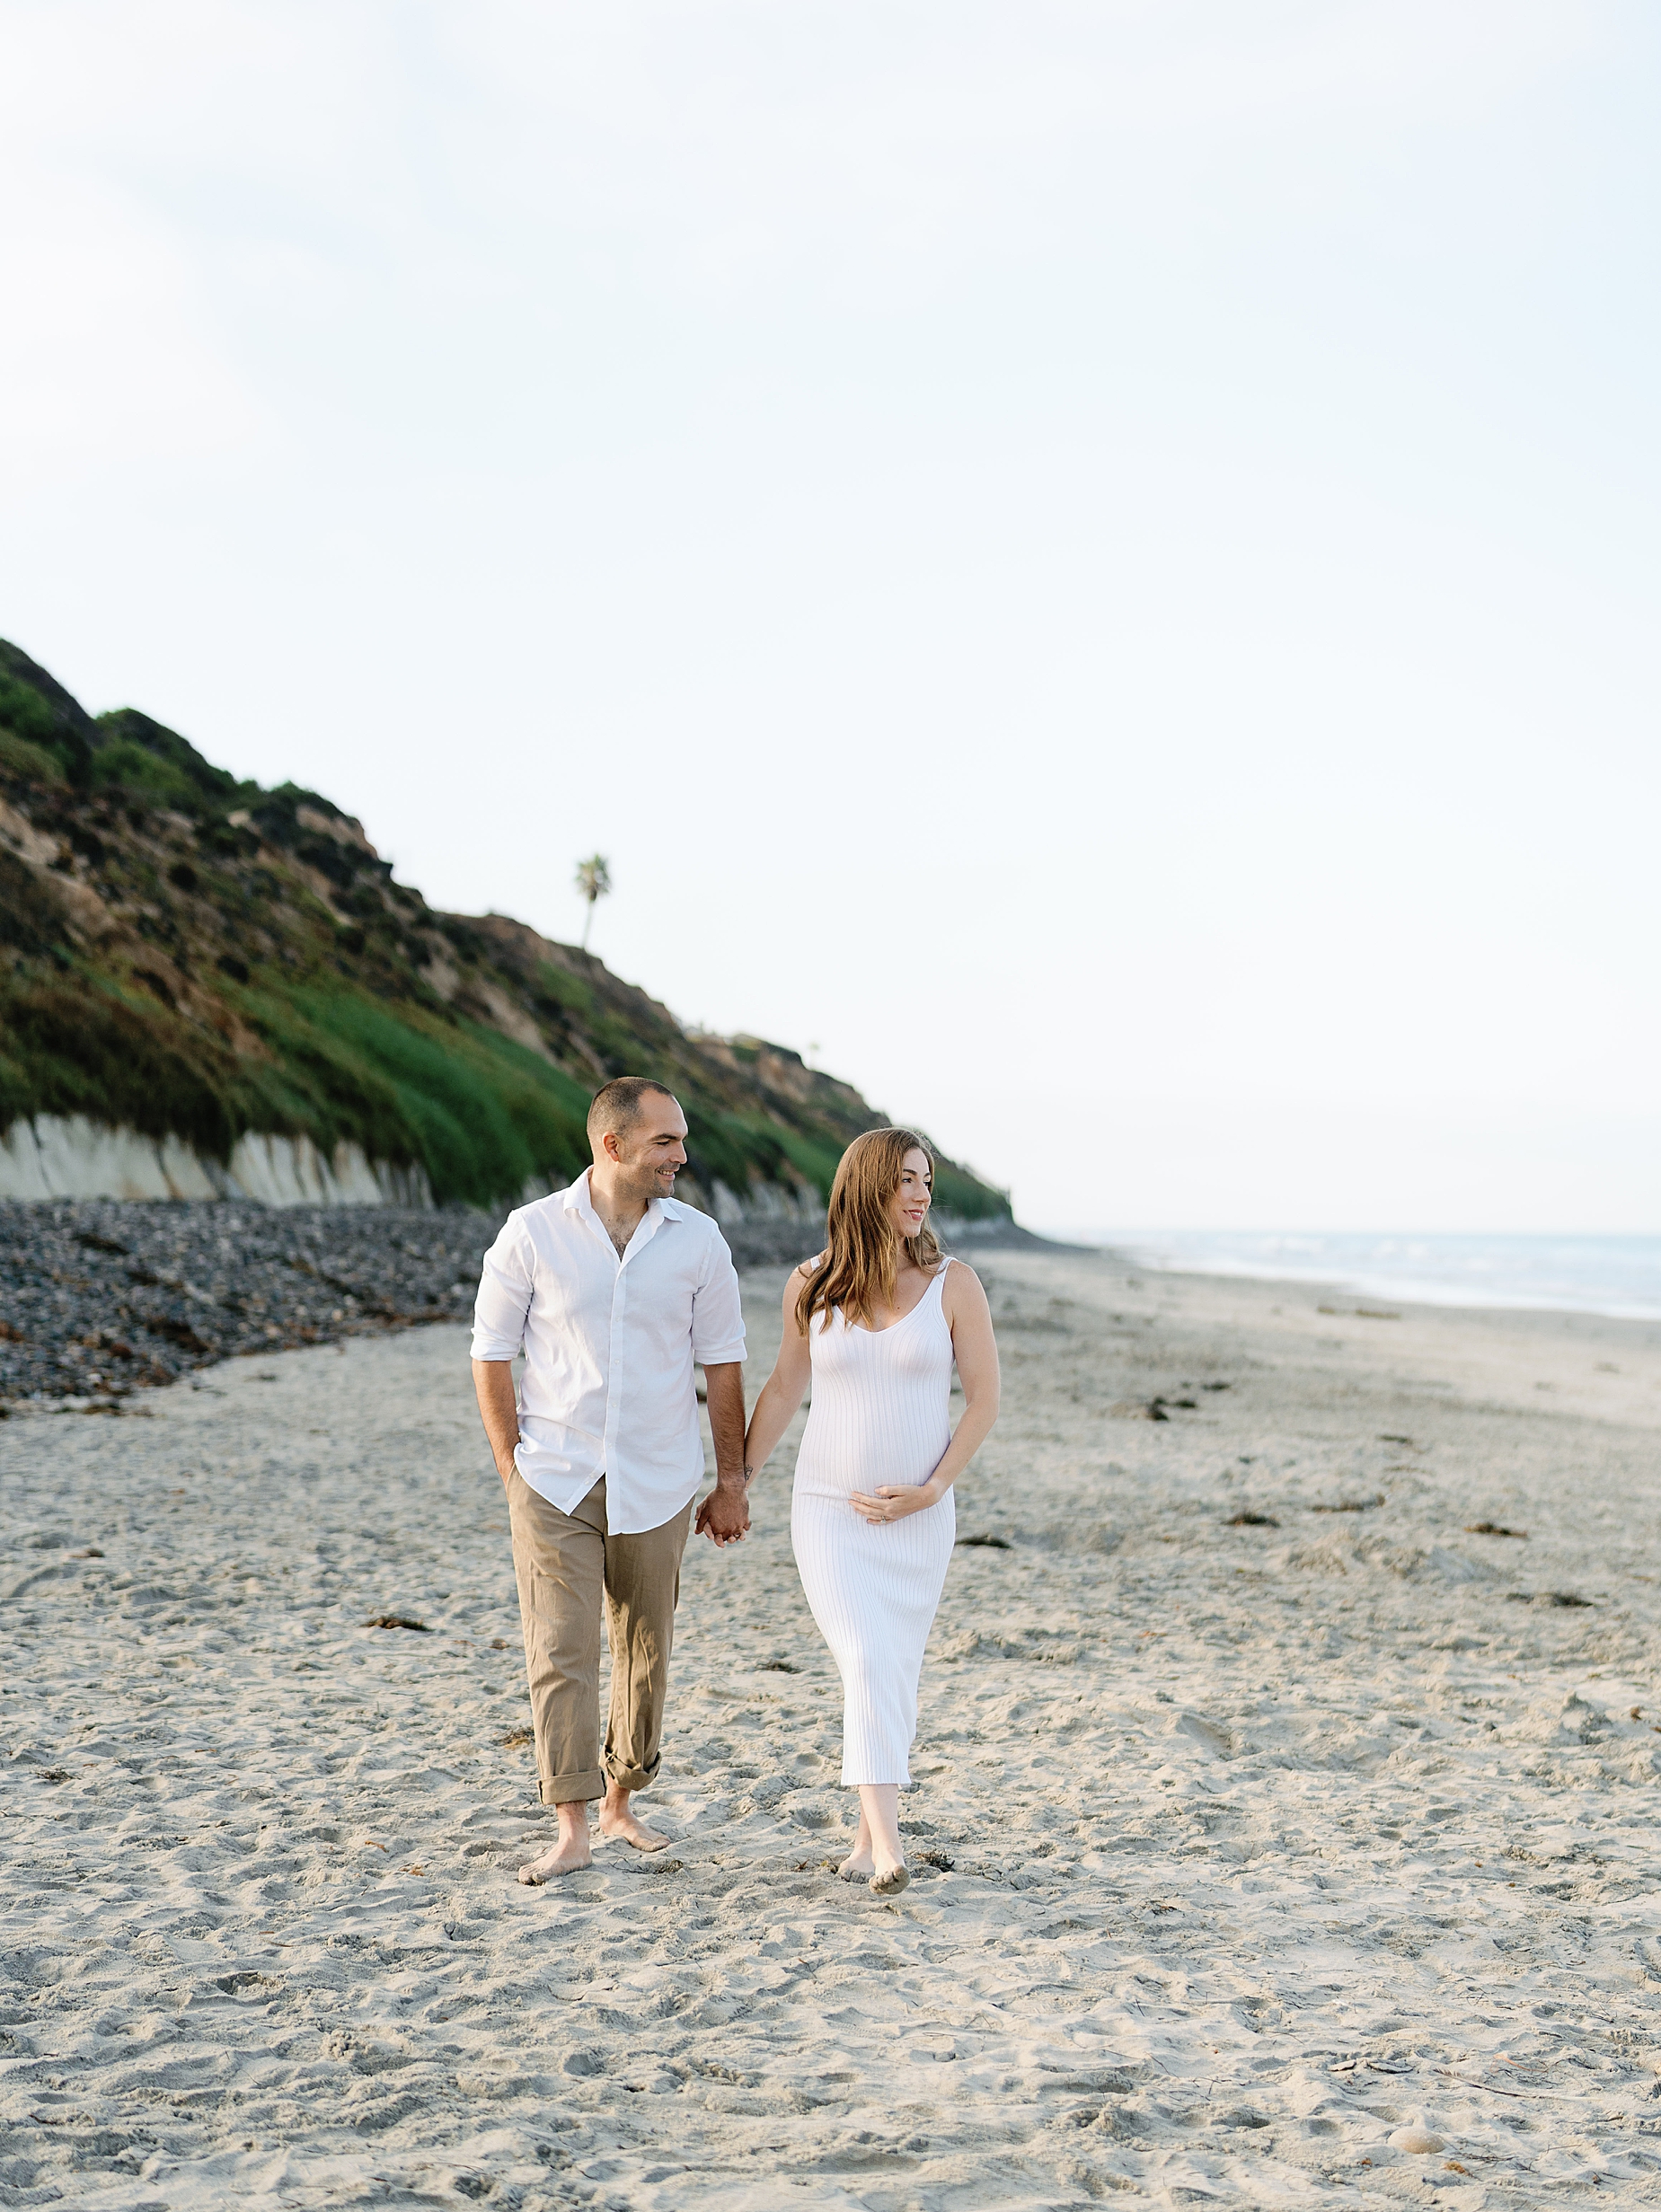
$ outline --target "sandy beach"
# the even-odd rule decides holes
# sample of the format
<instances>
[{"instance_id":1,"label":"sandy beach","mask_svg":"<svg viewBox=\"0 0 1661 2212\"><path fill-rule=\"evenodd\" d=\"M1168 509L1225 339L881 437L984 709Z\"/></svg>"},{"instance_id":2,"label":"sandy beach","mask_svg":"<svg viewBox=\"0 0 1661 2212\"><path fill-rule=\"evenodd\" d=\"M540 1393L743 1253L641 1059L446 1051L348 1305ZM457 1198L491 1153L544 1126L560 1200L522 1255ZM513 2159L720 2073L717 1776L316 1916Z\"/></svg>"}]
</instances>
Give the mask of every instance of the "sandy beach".
<instances>
[{"instance_id":1,"label":"sandy beach","mask_svg":"<svg viewBox=\"0 0 1661 2212\"><path fill-rule=\"evenodd\" d=\"M504 1509L470 1399L464 1330L452 1325L233 1361L102 1414L40 1409L0 1422L0 1594L4 1599L0 2199L128 2209L384 2205L927 2208L1416 2202L1453 2208L1661 2203L1661 1324L1383 1307L1307 1287L1129 1273L1109 1256L1003 1250L984 1260L1006 1367L1005 1417L959 1492L958 1549L931 1648L906 1827L917 1879L885 1903L826 1872L853 1821L836 1776L840 1697L790 1561L788 1445L756 1485L753 1541L688 1553L658 1816L677 1840L655 1862L607 1846L589 1873L539 1891L514 1879L547 1823L536 1806ZM752 1396L771 1366L782 1269L747 1276Z\"/></svg>"}]
</instances>

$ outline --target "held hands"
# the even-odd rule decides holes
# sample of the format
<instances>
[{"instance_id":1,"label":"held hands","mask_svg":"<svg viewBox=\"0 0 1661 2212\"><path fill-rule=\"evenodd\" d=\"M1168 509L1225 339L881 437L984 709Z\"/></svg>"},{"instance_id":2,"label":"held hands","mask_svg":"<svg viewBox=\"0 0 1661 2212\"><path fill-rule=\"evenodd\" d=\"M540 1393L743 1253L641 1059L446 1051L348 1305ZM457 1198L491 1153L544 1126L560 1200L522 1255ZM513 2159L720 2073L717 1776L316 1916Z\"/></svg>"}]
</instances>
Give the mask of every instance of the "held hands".
<instances>
[{"instance_id":1,"label":"held hands","mask_svg":"<svg viewBox=\"0 0 1661 2212\"><path fill-rule=\"evenodd\" d=\"M919 1485L882 1486L873 1494L853 1493L850 1501L854 1510L872 1526L889 1524L937 1503L943 1493L932 1479Z\"/></svg>"},{"instance_id":2,"label":"held hands","mask_svg":"<svg viewBox=\"0 0 1661 2212\"><path fill-rule=\"evenodd\" d=\"M720 1548L743 1540L750 1527L747 1502L747 1482L718 1476L716 1487L700 1503L694 1522L695 1530L709 1537Z\"/></svg>"}]
</instances>

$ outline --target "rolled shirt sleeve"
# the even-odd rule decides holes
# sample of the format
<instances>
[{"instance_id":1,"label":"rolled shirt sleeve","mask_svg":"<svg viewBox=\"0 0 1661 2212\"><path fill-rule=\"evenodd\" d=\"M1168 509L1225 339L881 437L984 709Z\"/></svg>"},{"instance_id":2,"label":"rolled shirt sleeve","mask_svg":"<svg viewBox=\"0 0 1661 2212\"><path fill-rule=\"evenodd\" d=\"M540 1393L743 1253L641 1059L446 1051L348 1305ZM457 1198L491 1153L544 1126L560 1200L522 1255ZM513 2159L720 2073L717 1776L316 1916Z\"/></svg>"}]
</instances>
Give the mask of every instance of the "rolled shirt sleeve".
<instances>
[{"instance_id":1,"label":"rolled shirt sleeve","mask_svg":"<svg viewBox=\"0 0 1661 2212\"><path fill-rule=\"evenodd\" d=\"M518 1218L511 1216L484 1258L475 1304L472 1358L485 1362L513 1361L522 1351L526 1322L533 1294L533 1251Z\"/></svg>"},{"instance_id":2,"label":"rolled shirt sleeve","mask_svg":"<svg viewBox=\"0 0 1661 2212\"><path fill-rule=\"evenodd\" d=\"M709 1263L702 1280L694 1296L692 1342L694 1360L705 1367L745 1361L747 1343L738 1282L729 1247L718 1231L711 1239Z\"/></svg>"}]
</instances>

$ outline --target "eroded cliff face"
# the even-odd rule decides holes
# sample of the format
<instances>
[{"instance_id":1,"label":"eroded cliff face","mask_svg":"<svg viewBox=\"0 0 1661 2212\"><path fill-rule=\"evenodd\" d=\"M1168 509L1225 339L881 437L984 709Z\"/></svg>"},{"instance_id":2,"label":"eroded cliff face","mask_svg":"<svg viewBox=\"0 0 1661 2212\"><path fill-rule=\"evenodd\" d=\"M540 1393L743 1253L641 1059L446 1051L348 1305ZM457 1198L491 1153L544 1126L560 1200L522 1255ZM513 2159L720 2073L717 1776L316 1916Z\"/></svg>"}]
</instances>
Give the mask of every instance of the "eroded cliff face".
<instances>
[{"instance_id":1,"label":"eroded cliff face","mask_svg":"<svg viewBox=\"0 0 1661 2212\"><path fill-rule=\"evenodd\" d=\"M482 1206L564 1184L588 1161L582 1121L591 1090L613 1073L651 1073L677 1091L692 1124L685 1195L730 1219L815 1214L846 1141L884 1120L853 1089L764 1041L690 1033L659 1003L588 955L506 917L444 915L393 877L358 822L319 793L237 781L175 733L130 709L95 719L18 648L0 643L0 1196L247 1195L270 1203L463 1201ZM945 1163L940 1194L954 1213L977 1218L1007 1212L1003 1196Z\"/></svg>"}]
</instances>

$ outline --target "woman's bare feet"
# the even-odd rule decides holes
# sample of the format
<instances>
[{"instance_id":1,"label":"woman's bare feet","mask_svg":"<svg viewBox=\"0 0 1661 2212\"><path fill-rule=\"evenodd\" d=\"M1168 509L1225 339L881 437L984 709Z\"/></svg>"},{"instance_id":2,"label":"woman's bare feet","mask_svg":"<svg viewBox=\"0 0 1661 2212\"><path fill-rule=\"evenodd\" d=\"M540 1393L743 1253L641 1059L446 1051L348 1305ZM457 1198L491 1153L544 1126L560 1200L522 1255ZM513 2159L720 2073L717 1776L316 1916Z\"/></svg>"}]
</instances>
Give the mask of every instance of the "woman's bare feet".
<instances>
[{"instance_id":1,"label":"woman's bare feet","mask_svg":"<svg viewBox=\"0 0 1661 2212\"><path fill-rule=\"evenodd\" d=\"M909 1882L898 1828L898 1787L895 1785L860 1785L861 1816L854 1853L843 1870L848 1879L868 1878L870 1890L883 1897L899 1893Z\"/></svg>"},{"instance_id":2,"label":"woman's bare feet","mask_svg":"<svg viewBox=\"0 0 1661 2212\"><path fill-rule=\"evenodd\" d=\"M845 1881L861 1881L870 1879L875 1872L871 1833L861 1790L861 1817L853 1852L838 1867L839 1877Z\"/></svg>"},{"instance_id":3,"label":"woman's bare feet","mask_svg":"<svg viewBox=\"0 0 1661 2212\"><path fill-rule=\"evenodd\" d=\"M631 1793L614 1784L608 1785L598 1816L598 1826L601 1836L609 1840L622 1840L641 1852L651 1853L666 1848L670 1838L641 1823L628 1810Z\"/></svg>"},{"instance_id":4,"label":"woman's bare feet","mask_svg":"<svg viewBox=\"0 0 1661 2212\"><path fill-rule=\"evenodd\" d=\"M559 1839L549 1850L519 1868L518 1882L528 1886L537 1886L589 1866L592 1863L586 1803L559 1805Z\"/></svg>"},{"instance_id":5,"label":"woman's bare feet","mask_svg":"<svg viewBox=\"0 0 1661 2212\"><path fill-rule=\"evenodd\" d=\"M908 1886L909 1877L899 1839L897 1822L897 1785L861 1785L861 1819L853 1852L838 1867L839 1877L848 1882L865 1881L874 1894L886 1897L897 1894Z\"/></svg>"}]
</instances>

